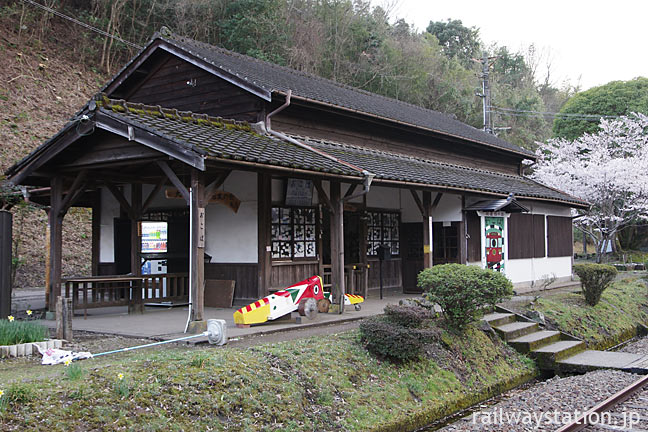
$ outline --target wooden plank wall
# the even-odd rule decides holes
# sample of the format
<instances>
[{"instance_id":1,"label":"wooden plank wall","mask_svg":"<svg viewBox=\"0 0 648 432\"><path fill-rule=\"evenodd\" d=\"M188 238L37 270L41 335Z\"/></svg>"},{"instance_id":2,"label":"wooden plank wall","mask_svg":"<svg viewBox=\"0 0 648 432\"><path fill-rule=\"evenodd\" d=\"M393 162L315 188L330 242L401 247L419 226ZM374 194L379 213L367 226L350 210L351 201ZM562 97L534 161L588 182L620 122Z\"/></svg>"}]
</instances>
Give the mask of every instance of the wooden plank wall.
<instances>
[{"instance_id":1,"label":"wooden plank wall","mask_svg":"<svg viewBox=\"0 0 648 432\"><path fill-rule=\"evenodd\" d=\"M258 286L258 276L257 278L258 267L258 263L206 263L204 269L205 279L236 280L234 299L259 299Z\"/></svg>"},{"instance_id":2,"label":"wooden plank wall","mask_svg":"<svg viewBox=\"0 0 648 432\"><path fill-rule=\"evenodd\" d=\"M485 148L487 147L465 143L459 144L420 133L410 132L402 129L384 126L372 122L344 117L321 111L317 111L300 106L293 106L273 117L273 128L282 132L345 143L379 150L416 156L453 164L497 171L515 175L519 174L519 165L521 158Z\"/></svg>"},{"instance_id":3,"label":"wooden plank wall","mask_svg":"<svg viewBox=\"0 0 648 432\"><path fill-rule=\"evenodd\" d=\"M573 252L572 235L572 221L571 217L551 216L547 216L547 231L548 257L561 257L572 256Z\"/></svg>"},{"instance_id":4,"label":"wooden plank wall","mask_svg":"<svg viewBox=\"0 0 648 432\"><path fill-rule=\"evenodd\" d=\"M296 262L291 264L277 263L273 263L271 272L270 283L270 289L273 290L282 289L315 275L319 275L319 262L314 262L302 263Z\"/></svg>"},{"instance_id":5,"label":"wooden plank wall","mask_svg":"<svg viewBox=\"0 0 648 432\"><path fill-rule=\"evenodd\" d=\"M469 237L467 241L467 262L476 262L481 261L482 252L481 249L481 233L480 218L475 211L466 212L466 217L467 233Z\"/></svg>"},{"instance_id":6,"label":"wooden plank wall","mask_svg":"<svg viewBox=\"0 0 648 432\"><path fill-rule=\"evenodd\" d=\"M402 262L400 258L394 258L394 259L383 261L383 284L384 288L402 288ZM369 263L370 267L368 273L368 289L378 289L380 286L379 271L379 260L375 259L369 259Z\"/></svg>"},{"instance_id":7,"label":"wooden plank wall","mask_svg":"<svg viewBox=\"0 0 648 432\"><path fill-rule=\"evenodd\" d=\"M179 58L170 55L160 68L156 70L127 98L131 101L194 112L253 122L258 121L258 113L262 110L263 106L261 99Z\"/></svg>"}]
</instances>

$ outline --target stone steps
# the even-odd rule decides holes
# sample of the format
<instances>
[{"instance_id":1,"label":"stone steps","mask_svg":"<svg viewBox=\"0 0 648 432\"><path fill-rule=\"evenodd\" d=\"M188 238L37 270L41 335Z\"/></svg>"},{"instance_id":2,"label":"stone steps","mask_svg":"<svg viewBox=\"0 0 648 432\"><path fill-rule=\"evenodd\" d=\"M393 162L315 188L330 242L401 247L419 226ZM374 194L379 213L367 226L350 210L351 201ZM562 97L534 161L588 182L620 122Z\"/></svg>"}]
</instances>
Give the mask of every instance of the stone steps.
<instances>
[{"instance_id":1,"label":"stone steps","mask_svg":"<svg viewBox=\"0 0 648 432\"><path fill-rule=\"evenodd\" d=\"M531 333L537 332L539 329L538 323L523 322L517 321L509 323L496 326L493 327L494 329L504 340L509 341Z\"/></svg>"},{"instance_id":2,"label":"stone steps","mask_svg":"<svg viewBox=\"0 0 648 432\"><path fill-rule=\"evenodd\" d=\"M524 321L525 318L506 311L487 314L483 318L505 341L519 352L529 355L535 359L539 369L566 372L584 372L597 369L619 369L639 373L648 373L648 356L614 352L587 350L584 342L561 332L542 329L537 322Z\"/></svg>"},{"instance_id":3,"label":"stone steps","mask_svg":"<svg viewBox=\"0 0 648 432\"><path fill-rule=\"evenodd\" d=\"M508 343L514 347L518 352L528 353L548 344L559 341L561 337L561 333L557 331L540 330L508 341Z\"/></svg>"}]
</instances>

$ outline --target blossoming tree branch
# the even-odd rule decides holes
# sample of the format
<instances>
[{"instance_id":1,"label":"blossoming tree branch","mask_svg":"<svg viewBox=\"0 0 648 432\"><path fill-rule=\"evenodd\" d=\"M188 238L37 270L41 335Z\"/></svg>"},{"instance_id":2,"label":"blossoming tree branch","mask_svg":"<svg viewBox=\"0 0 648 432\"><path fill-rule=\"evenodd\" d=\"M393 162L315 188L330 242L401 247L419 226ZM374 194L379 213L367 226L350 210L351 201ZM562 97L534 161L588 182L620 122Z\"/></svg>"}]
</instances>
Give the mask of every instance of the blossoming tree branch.
<instances>
[{"instance_id":1,"label":"blossoming tree branch","mask_svg":"<svg viewBox=\"0 0 648 432\"><path fill-rule=\"evenodd\" d=\"M608 243L615 241L618 232L623 228L648 219L648 116L641 114L634 114L615 119L602 119L597 133L583 135L572 141L564 139L551 139L543 143L537 143L539 147L536 152L538 163L534 173L534 178L543 183L562 190L591 203L589 210L580 210L573 223L593 240L596 246L597 262L600 262Z\"/></svg>"}]
</instances>

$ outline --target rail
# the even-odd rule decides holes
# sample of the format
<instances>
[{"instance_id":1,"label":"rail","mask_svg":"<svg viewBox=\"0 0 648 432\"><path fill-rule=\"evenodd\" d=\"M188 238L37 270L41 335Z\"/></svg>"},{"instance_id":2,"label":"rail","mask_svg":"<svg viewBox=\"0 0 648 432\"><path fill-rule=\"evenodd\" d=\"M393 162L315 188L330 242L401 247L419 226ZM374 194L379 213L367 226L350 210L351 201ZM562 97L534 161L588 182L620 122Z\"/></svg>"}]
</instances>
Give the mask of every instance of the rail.
<instances>
[{"instance_id":1,"label":"rail","mask_svg":"<svg viewBox=\"0 0 648 432\"><path fill-rule=\"evenodd\" d=\"M556 432L574 432L582 430L589 425L588 420L595 414L600 414L620 404L628 399L643 388L648 382L648 375L636 381L603 401L584 413L571 423L567 424L556 430Z\"/></svg>"}]
</instances>

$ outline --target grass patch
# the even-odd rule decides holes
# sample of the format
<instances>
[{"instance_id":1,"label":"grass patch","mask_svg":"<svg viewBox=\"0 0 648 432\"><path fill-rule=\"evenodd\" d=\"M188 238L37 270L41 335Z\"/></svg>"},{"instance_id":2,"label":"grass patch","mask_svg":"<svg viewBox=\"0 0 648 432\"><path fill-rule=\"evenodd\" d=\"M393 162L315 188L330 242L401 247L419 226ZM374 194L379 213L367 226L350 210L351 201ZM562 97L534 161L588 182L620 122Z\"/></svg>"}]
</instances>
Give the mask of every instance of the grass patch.
<instances>
[{"instance_id":1,"label":"grass patch","mask_svg":"<svg viewBox=\"0 0 648 432\"><path fill-rule=\"evenodd\" d=\"M115 429L138 430L262 430L274 431L333 430L365 431L370 430L410 430L530 379L537 372L533 363L504 344L472 326L462 335L442 330L441 341L428 349L423 360L398 366L375 358L360 344L358 331L335 334L326 338L316 337L247 348L209 348L200 352L185 350L145 351L120 354L114 358L112 365L104 365L93 360L84 361L85 374L82 381L62 380L55 377L43 377L37 381L37 397L16 405L3 413L0 422L12 429L27 428L36 424L44 430L59 431L101 429L106 423Z\"/></svg>"},{"instance_id":2,"label":"grass patch","mask_svg":"<svg viewBox=\"0 0 648 432\"><path fill-rule=\"evenodd\" d=\"M636 335L638 324L648 324L648 288L645 281L636 277L614 282L610 287L603 292L600 302L595 306L590 306L586 304L582 294L578 293L558 293L539 298L530 309L541 311L549 322L559 330L571 334L584 340L590 349L606 349L624 341Z\"/></svg>"},{"instance_id":3,"label":"grass patch","mask_svg":"<svg viewBox=\"0 0 648 432\"><path fill-rule=\"evenodd\" d=\"M36 321L17 321L0 320L0 345L10 345L24 343L44 341L48 336L48 329Z\"/></svg>"}]
</instances>

